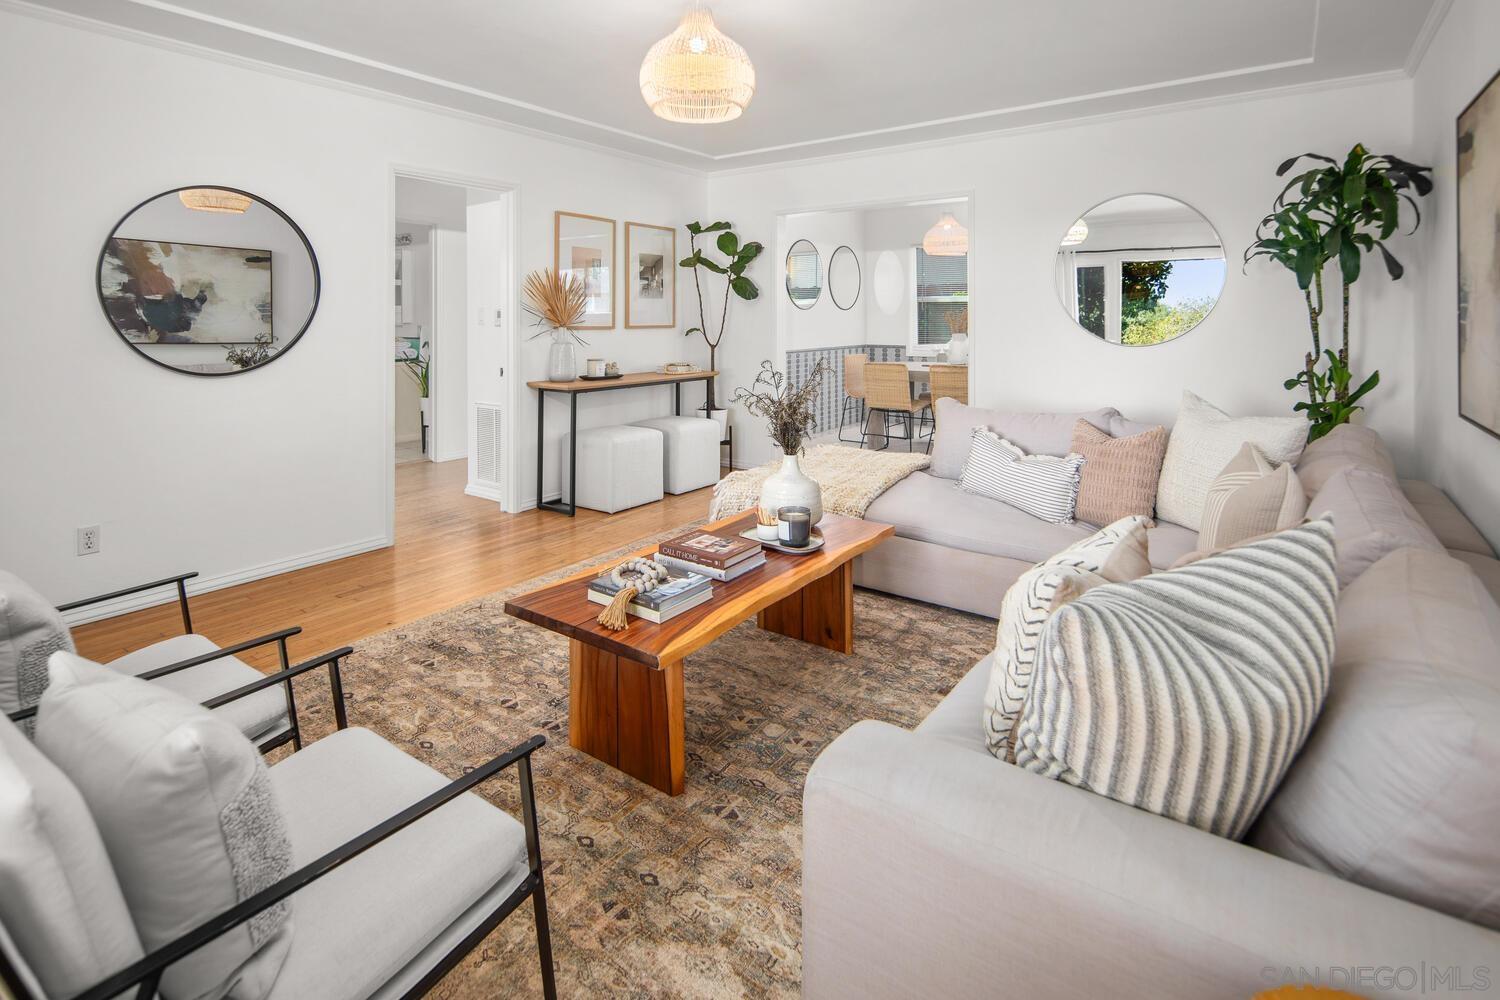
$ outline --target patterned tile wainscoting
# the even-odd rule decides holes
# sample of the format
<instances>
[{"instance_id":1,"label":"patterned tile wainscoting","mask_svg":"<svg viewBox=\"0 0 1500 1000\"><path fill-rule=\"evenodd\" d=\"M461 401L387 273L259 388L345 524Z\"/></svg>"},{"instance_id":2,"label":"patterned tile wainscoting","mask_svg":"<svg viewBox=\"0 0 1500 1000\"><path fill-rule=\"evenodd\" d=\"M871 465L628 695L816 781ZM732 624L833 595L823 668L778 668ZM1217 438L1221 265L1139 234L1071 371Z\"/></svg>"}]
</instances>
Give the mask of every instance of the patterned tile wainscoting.
<instances>
[{"instance_id":1,"label":"patterned tile wainscoting","mask_svg":"<svg viewBox=\"0 0 1500 1000\"><path fill-rule=\"evenodd\" d=\"M786 357L786 370L793 385L802 385L810 376L820 359L829 368L815 406L814 435L838 428L841 407L844 403L843 357L851 354L862 355L875 362L897 362L906 360L905 348L901 345L866 345L788 351ZM864 418L864 406L860 403L858 419ZM851 409L850 422L855 424L856 420Z\"/></svg>"}]
</instances>

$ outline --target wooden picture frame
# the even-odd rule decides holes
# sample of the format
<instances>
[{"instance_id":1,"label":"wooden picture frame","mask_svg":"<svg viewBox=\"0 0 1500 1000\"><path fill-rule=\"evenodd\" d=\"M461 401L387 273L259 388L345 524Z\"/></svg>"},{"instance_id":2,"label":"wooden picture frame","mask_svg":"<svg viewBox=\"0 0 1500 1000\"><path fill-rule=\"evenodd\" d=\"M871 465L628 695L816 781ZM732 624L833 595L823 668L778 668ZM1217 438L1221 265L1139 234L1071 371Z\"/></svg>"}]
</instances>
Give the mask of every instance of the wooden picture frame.
<instances>
[{"instance_id":1,"label":"wooden picture frame","mask_svg":"<svg viewBox=\"0 0 1500 1000\"><path fill-rule=\"evenodd\" d=\"M1500 265L1500 246L1494 238L1496 218L1500 218L1500 72L1496 72L1455 119L1455 140L1457 280L1457 407L1459 418L1500 439L1500 326L1500 282L1494 277Z\"/></svg>"},{"instance_id":2,"label":"wooden picture frame","mask_svg":"<svg viewBox=\"0 0 1500 1000\"><path fill-rule=\"evenodd\" d=\"M628 221L625 223L624 272L625 329L667 329L676 327L676 228Z\"/></svg>"},{"instance_id":3,"label":"wooden picture frame","mask_svg":"<svg viewBox=\"0 0 1500 1000\"><path fill-rule=\"evenodd\" d=\"M615 328L615 290L616 280L615 253L615 220L597 216L556 210L554 214L554 268L561 277L572 277L585 283L589 302L583 323L575 328L581 330L607 330Z\"/></svg>"}]
</instances>

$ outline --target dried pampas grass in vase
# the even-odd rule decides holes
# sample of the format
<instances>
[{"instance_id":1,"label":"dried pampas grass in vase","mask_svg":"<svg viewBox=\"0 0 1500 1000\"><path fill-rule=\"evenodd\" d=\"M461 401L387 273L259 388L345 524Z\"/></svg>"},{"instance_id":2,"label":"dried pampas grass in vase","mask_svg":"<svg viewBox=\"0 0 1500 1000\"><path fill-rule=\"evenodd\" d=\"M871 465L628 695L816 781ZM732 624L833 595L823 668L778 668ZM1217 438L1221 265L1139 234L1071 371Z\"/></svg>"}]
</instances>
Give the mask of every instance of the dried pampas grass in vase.
<instances>
[{"instance_id":1,"label":"dried pampas grass in vase","mask_svg":"<svg viewBox=\"0 0 1500 1000\"><path fill-rule=\"evenodd\" d=\"M583 283L569 276L565 278L552 268L528 273L523 286L523 309L534 318L538 331L527 339L536 339L545 334L551 334L553 342L549 355L548 378L553 381L573 381L577 376L575 344L588 345L574 330L582 323L587 311L587 295Z\"/></svg>"}]
</instances>

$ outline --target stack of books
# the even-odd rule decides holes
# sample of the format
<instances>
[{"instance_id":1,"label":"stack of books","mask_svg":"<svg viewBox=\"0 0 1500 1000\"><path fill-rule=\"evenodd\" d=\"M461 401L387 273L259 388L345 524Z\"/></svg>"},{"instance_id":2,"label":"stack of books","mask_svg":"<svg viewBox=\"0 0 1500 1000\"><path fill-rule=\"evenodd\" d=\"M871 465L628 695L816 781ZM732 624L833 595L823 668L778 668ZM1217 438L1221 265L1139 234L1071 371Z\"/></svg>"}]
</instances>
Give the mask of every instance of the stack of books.
<instances>
[{"instance_id":1,"label":"stack of books","mask_svg":"<svg viewBox=\"0 0 1500 1000\"><path fill-rule=\"evenodd\" d=\"M759 542L736 536L728 536L696 531L659 543L658 560L670 569L699 574L720 581L733 580L764 564L767 556Z\"/></svg>"},{"instance_id":2,"label":"stack of books","mask_svg":"<svg viewBox=\"0 0 1500 1000\"><path fill-rule=\"evenodd\" d=\"M699 573L672 570L672 576L660 586L645 594L637 594L627 606L627 613L654 623L664 622L711 599L713 595L710 577ZM588 601L608 606L621 587L613 582L609 576L602 576L589 583L587 595Z\"/></svg>"}]
</instances>

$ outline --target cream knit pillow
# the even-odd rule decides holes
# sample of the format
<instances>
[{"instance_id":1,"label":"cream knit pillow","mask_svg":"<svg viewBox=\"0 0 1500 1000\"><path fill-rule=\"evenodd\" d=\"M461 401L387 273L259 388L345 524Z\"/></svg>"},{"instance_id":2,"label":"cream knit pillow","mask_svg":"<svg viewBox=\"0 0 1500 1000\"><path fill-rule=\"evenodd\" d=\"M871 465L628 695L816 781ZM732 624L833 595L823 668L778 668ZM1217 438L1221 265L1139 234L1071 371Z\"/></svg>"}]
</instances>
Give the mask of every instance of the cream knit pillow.
<instances>
[{"instance_id":1,"label":"cream knit pillow","mask_svg":"<svg viewBox=\"0 0 1500 1000\"><path fill-rule=\"evenodd\" d=\"M1232 417L1190 392L1184 391L1178 417L1170 436L1160 478L1156 503L1157 518L1195 530L1200 528L1203 509L1209 485L1246 442L1255 444L1270 462L1278 464L1296 461L1306 442L1308 424L1303 417Z\"/></svg>"}]
</instances>

